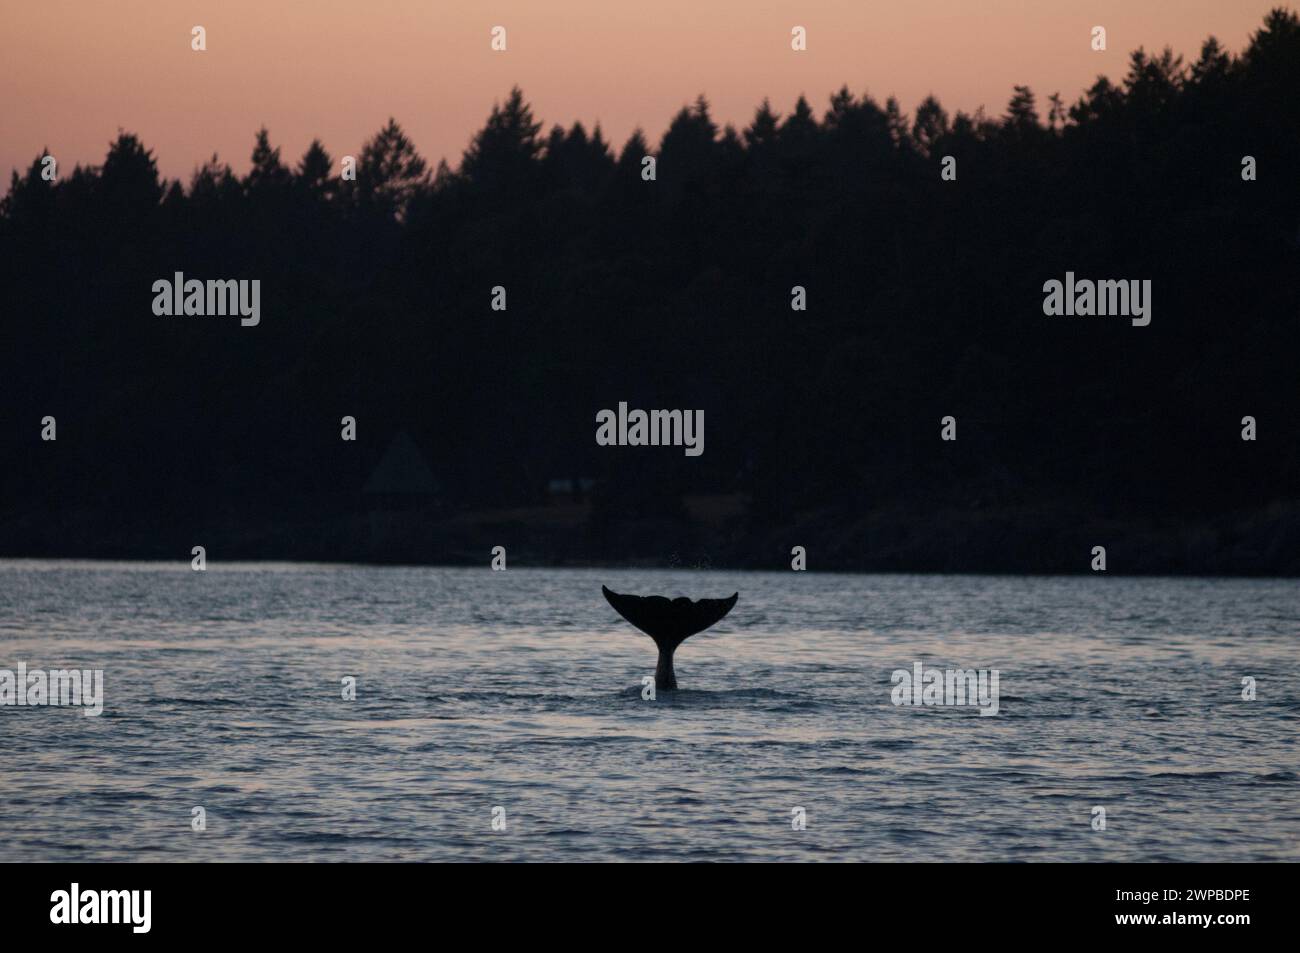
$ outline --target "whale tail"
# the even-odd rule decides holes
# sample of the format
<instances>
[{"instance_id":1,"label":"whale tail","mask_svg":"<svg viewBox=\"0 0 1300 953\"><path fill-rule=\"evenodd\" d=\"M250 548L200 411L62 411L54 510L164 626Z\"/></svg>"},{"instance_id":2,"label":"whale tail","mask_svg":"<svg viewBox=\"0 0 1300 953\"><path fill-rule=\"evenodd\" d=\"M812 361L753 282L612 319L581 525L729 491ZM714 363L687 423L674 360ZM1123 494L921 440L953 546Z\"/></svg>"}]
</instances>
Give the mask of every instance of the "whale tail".
<instances>
[{"instance_id":1,"label":"whale tail","mask_svg":"<svg viewBox=\"0 0 1300 953\"><path fill-rule=\"evenodd\" d=\"M683 597L671 600L662 596L639 596L616 593L602 585L602 592L609 603L623 618L655 641L659 651L655 680L657 690L671 690L677 688L673 663L674 652L685 639L710 627L727 615L738 600L738 592L725 599L691 600Z\"/></svg>"}]
</instances>

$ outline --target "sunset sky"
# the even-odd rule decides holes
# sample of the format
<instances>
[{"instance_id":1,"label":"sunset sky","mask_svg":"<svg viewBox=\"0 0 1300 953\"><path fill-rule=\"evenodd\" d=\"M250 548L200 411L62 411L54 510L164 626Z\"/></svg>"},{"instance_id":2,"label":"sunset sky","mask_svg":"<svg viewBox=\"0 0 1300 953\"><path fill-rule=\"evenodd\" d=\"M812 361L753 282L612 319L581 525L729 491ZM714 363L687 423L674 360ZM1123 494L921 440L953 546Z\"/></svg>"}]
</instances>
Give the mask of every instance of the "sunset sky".
<instances>
[{"instance_id":1,"label":"sunset sky","mask_svg":"<svg viewBox=\"0 0 1300 953\"><path fill-rule=\"evenodd\" d=\"M137 133L155 151L163 175L187 181L194 167L215 151L239 171L246 170L256 129L265 124L286 161L294 164L315 135L336 157L355 152L392 114L432 164L445 157L453 166L492 106L518 83L545 125L598 122L618 147L637 125L656 143L674 112L703 92L718 121L746 125L765 95L782 114L804 92L820 116L829 94L843 84L882 101L892 93L908 111L932 91L948 109L1003 111L1014 83L1029 83L1042 105L1053 90L1072 103L1098 73L1122 76L1130 49L1166 46L1193 60L1207 34L1238 52L1277 0L729 0L489 0L480 3L425 0L155 0L46 0L39 4L7 2L0 7L0 174L28 164L48 145L64 172L77 163L99 163L118 128ZM1107 27L1108 52L1092 52L1088 33L1094 24ZM489 31L497 24L508 29L508 52L491 51ZM792 52L789 31L797 24L808 29L808 52ZM207 28L207 52L191 51L191 27Z\"/></svg>"}]
</instances>

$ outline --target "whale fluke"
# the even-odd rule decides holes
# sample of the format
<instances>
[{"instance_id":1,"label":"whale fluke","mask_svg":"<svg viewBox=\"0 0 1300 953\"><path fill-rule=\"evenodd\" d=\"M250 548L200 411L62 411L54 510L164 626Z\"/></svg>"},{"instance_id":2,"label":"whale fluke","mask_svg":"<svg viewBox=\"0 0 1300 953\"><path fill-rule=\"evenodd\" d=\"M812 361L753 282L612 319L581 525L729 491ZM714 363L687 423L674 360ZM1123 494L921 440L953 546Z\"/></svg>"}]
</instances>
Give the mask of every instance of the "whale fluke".
<instances>
[{"instance_id":1,"label":"whale fluke","mask_svg":"<svg viewBox=\"0 0 1300 953\"><path fill-rule=\"evenodd\" d=\"M676 649L685 639L710 627L725 617L737 602L738 592L727 598L691 600L684 597L669 599L663 596L641 596L616 593L602 585L602 592L609 603L622 617L638 629L653 638L659 651L655 680L657 690L671 690L677 688L673 666L673 657Z\"/></svg>"}]
</instances>

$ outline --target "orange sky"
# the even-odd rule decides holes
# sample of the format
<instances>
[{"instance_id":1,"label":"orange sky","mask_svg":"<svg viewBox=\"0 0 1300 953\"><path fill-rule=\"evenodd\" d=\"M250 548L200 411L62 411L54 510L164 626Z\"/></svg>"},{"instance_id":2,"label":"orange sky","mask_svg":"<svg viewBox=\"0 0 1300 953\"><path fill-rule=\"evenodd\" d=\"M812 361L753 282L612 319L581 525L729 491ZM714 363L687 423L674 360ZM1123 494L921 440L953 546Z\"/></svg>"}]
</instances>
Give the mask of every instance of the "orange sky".
<instances>
[{"instance_id":1,"label":"orange sky","mask_svg":"<svg viewBox=\"0 0 1300 953\"><path fill-rule=\"evenodd\" d=\"M1014 83L1029 83L1043 102L1056 89L1071 103L1099 72L1121 75L1131 48L1170 46L1191 60L1209 33L1238 52L1275 0L653 0L44 0L0 2L0 174L28 164L47 144L64 172L77 162L99 163L118 128L138 133L157 156L164 176L184 178L214 150L239 171L246 170L256 128L265 124L287 160L296 161L314 135L336 156L355 152L391 113L432 163L445 156L454 165L495 102L518 83L545 124L598 121L618 145L640 124L656 143L674 111L704 92L719 120L746 124L764 95L783 113L803 91L821 114L828 94L843 84L882 100L892 92L909 111L930 91L948 107L1002 113ZM488 32L497 23L508 28L508 52L491 52ZM1108 52L1091 52L1088 32L1094 24L1108 28ZM808 52L790 51L790 29L796 24L808 28ZM190 51L190 29L197 24L207 28L207 52Z\"/></svg>"}]
</instances>

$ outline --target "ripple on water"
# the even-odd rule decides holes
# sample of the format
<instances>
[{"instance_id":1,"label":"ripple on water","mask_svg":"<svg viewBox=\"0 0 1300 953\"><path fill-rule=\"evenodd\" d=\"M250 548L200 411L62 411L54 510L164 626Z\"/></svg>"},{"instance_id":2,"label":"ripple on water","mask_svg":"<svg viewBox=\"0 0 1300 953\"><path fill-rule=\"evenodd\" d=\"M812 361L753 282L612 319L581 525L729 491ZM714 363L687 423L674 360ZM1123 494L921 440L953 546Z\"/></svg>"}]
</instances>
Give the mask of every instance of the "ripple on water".
<instances>
[{"instance_id":1,"label":"ripple on water","mask_svg":"<svg viewBox=\"0 0 1300 953\"><path fill-rule=\"evenodd\" d=\"M105 668L105 714L95 719L61 709L0 709L0 750L23 770L7 772L0 820L11 860L630 859L1300 860L1300 765L1294 740L1300 681L1280 676L1252 703L1239 698L1241 674L1293 672L1300 586L1272 580L1109 579L1102 613L1093 579L511 569L509 575L463 570L278 565L225 567L196 582L188 572L136 564L0 562L0 623L8 662ZM742 598L724 624L691 640L678 656L682 690L643 700L640 679L653 671L653 647L614 616L599 595L602 582L622 591L707 596L739 590ZM973 710L894 707L890 674L913 663L1000 670L999 715L986 719ZM1125 838L1093 838L1089 811L1103 803ZM213 838L179 838L194 804L205 805ZM792 806L806 809L809 828L789 838ZM509 830L491 831L492 807L506 808ZM342 677L356 677L356 701L341 699Z\"/></svg>"}]
</instances>

